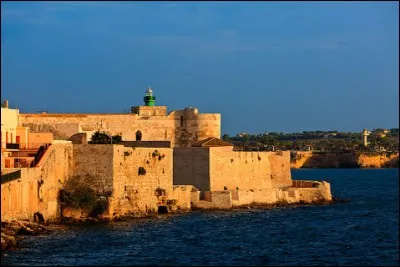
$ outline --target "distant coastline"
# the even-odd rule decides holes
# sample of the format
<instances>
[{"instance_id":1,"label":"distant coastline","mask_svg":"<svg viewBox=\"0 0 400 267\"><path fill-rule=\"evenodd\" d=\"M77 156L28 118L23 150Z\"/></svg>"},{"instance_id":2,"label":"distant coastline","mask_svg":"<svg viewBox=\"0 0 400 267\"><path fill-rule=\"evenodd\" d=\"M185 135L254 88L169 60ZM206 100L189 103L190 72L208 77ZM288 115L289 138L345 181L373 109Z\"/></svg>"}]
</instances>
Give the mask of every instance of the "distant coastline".
<instances>
[{"instance_id":1,"label":"distant coastline","mask_svg":"<svg viewBox=\"0 0 400 267\"><path fill-rule=\"evenodd\" d=\"M322 152L302 151L298 151L292 155L290 167L294 169L305 168L399 168L399 152L335 152Z\"/></svg>"}]
</instances>

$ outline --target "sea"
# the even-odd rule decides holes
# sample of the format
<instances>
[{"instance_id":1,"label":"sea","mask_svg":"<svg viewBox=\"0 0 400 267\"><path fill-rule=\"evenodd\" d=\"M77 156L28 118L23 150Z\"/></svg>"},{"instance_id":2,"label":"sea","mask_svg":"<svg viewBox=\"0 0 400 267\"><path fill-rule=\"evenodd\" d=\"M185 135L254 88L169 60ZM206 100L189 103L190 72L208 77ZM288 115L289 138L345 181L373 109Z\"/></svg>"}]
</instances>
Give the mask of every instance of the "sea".
<instances>
[{"instance_id":1,"label":"sea","mask_svg":"<svg viewBox=\"0 0 400 267\"><path fill-rule=\"evenodd\" d=\"M20 249L8 252L1 262L1 266L63 266L67 265L122 266L178 266L207 266L211 265L228 266L399 266L399 169L292 169L292 179L326 180L330 182L333 195L350 202L324 205L302 205L269 209L243 209L228 211L199 211L177 214L163 214L155 218L93 224L53 226L52 233L25 237L20 241Z\"/></svg>"}]
</instances>

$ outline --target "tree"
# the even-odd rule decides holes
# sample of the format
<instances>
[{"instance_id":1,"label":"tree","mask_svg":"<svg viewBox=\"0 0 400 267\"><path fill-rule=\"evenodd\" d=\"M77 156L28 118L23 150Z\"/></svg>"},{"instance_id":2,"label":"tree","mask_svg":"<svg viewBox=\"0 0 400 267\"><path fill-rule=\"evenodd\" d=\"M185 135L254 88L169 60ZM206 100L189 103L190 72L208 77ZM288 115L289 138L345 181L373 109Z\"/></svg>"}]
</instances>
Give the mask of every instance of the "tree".
<instances>
[{"instance_id":1,"label":"tree","mask_svg":"<svg viewBox=\"0 0 400 267\"><path fill-rule=\"evenodd\" d=\"M110 144L111 142L110 136L105 133L104 133L97 131L92 136L91 142L90 140L89 143L91 144ZM122 136L120 135L115 135L113 136L112 137L112 144L117 144L122 142Z\"/></svg>"},{"instance_id":2,"label":"tree","mask_svg":"<svg viewBox=\"0 0 400 267\"><path fill-rule=\"evenodd\" d=\"M229 135L228 134L224 134L222 137L223 140L228 141L229 141Z\"/></svg>"}]
</instances>

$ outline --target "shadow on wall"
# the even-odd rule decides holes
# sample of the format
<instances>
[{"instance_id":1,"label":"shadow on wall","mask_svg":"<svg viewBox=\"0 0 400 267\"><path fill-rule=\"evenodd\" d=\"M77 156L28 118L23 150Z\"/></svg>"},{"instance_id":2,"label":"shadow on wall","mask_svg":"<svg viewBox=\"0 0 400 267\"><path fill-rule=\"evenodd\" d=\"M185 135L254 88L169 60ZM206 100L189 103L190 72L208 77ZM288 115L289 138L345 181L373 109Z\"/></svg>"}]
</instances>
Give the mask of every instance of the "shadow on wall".
<instances>
[{"instance_id":1,"label":"shadow on wall","mask_svg":"<svg viewBox=\"0 0 400 267\"><path fill-rule=\"evenodd\" d=\"M22 127L29 127L31 133L39 132L37 133L45 133L49 132L53 133L53 138L57 140L68 140L68 136L64 133L58 130L54 127L48 124L24 123L23 123Z\"/></svg>"},{"instance_id":2,"label":"shadow on wall","mask_svg":"<svg viewBox=\"0 0 400 267\"><path fill-rule=\"evenodd\" d=\"M396 156L398 157L389 160L382 165L382 167L387 168L399 168L399 156Z\"/></svg>"},{"instance_id":3,"label":"shadow on wall","mask_svg":"<svg viewBox=\"0 0 400 267\"><path fill-rule=\"evenodd\" d=\"M174 111L174 116L175 146L182 147L190 147L192 143L200 141L198 137L199 133L199 123L197 119L198 115L197 114L197 109L193 108L187 108L184 110Z\"/></svg>"}]
</instances>

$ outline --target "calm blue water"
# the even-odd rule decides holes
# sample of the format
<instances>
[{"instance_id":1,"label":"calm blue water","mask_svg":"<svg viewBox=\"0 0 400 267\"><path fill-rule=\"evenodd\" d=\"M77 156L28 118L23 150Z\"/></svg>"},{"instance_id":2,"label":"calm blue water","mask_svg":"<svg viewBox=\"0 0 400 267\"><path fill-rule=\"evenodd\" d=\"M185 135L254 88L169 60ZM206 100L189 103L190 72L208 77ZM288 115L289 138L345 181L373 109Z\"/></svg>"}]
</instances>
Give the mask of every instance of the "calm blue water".
<instances>
[{"instance_id":1,"label":"calm blue water","mask_svg":"<svg viewBox=\"0 0 400 267\"><path fill-rule=\"evenodd\" d=\"M171 216L161 216L157 219L150 219L89 225L62 226L55 229L51 234L26 238L21 242L22 250L9 252L0 265L199 265L370 265L399 265L399 169L310 169L292 171L293 177L299 179L328 180L331 184L333 194L338 197L349 198L352 202L320 206L301 206L268 210L239 210L227 212L196 212Z\"/></svg>"}]
</instances>

